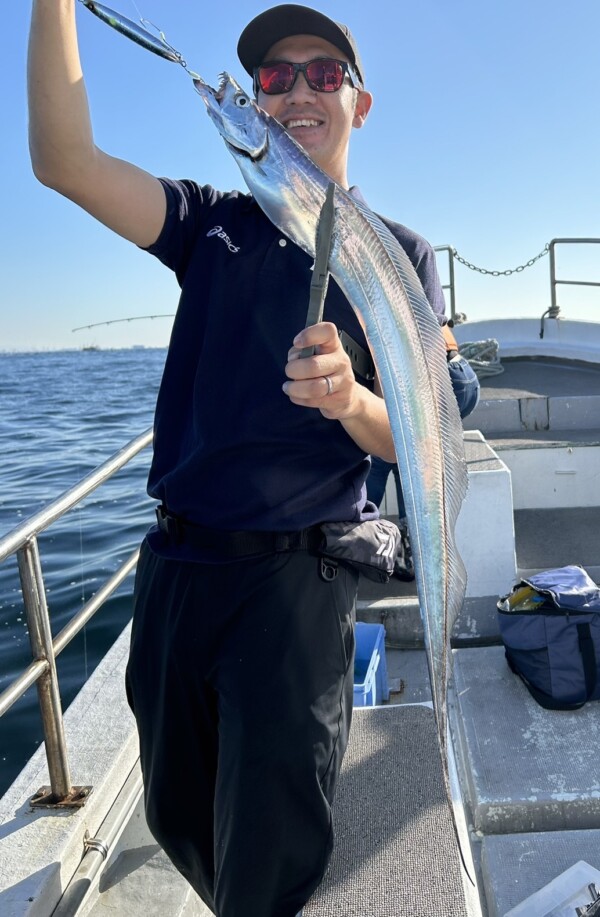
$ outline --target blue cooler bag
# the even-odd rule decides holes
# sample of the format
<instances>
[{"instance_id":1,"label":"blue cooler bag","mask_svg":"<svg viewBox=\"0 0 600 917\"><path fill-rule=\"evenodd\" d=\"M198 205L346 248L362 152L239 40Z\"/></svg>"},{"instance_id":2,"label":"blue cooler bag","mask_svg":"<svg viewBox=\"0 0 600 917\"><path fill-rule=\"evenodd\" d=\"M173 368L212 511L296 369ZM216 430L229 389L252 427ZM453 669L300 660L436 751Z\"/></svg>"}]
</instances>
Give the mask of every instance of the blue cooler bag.
<instances>
[{"instance_id":1,"label":"blue cooler bag","mask_svg":"<svg viewBox=\"0 0 600 917\"><path fill-rule=\"evenodd\" d=\"M542 572L518 583L508 595L497 602L500 634L504 644L507 661L512 671L519 675L536 701L547 709L572 710L583 706L587 701L600 699L600 590L582 567L573 565Z\"/></svg>"}]
</instances>

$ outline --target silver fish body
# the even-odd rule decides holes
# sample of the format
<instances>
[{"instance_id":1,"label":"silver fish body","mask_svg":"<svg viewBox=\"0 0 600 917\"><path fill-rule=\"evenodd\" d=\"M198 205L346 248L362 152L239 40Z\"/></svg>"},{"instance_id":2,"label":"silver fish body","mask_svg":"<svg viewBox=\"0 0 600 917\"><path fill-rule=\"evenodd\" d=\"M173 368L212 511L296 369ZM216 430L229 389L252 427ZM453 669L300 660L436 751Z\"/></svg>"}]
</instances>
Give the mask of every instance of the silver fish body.
<instances>
[{"instance_id":1,"label":"silver fish body","mask_svg":"<svg viewBox=\"0 0 600 917\"><path fill-rule=\"evenodd\" d=\"M447 721L446 700L450 661L450 631L464 598L467 577L454 540L454 527L466 491L467 479L460 416L448 374L445 347L439 325L406 253L381 220L338 185L335 194L335 221L329 264L330 272L363 322L388 409L407 512L433 697L443 759L447 769ZM226 73L217 92L201 81L194 83L261 209L280 230L314 258L318 218L330 181L278 122L260 109Z\"/></svg>"}]
</instances>

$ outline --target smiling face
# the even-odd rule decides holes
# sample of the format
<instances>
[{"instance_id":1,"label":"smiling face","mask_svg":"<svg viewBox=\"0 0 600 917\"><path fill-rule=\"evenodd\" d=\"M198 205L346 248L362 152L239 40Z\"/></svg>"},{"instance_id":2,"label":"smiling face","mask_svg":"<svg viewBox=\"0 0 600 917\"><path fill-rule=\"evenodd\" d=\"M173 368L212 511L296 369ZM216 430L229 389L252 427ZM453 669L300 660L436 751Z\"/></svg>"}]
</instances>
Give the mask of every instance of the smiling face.
<instances>
[{"instance_id":1,"label":"smiling face","mask_svg":"<svg viewBox=\"0 0 600 917\"><path fill-rule=\"evenodd\" d=\"M257 101L260 107L277 119L320 167L344 188L348 188L347 167L349 139L353 127L360 128L364 122L372 103L372 96L366 91L354 89L346 79L338 92L319 92L309 87L303 73L299 73L290 92L277 95L268 95L259 90ZM294 63L302 63L320 57L328 57L347 61L346 56L332 44L316 36L304 35L294 35L281 40L271 47L265 57L266 61L284 60Z\"/></svg>"}]
</instances>

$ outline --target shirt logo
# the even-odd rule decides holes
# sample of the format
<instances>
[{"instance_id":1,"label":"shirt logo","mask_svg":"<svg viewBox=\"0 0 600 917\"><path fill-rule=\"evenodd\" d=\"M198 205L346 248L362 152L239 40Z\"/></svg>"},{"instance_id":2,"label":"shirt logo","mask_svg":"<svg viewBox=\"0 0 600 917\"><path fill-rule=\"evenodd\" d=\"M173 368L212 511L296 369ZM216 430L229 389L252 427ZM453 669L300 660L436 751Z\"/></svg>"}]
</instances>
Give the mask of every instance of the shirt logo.
<instances>
[{"instance_id":1,"label":"shirt logo","mask_svg":"<svg viewBox=\"0 0 600 917\"><path fill-rule=\"evenodd\" d=\"M235 253L239 252L240 247L233 244L230 238L219 224L211 229L207 233L207 237L216 236L224 241L228 248L230 252Z\"/></svg>"}]
</instances>

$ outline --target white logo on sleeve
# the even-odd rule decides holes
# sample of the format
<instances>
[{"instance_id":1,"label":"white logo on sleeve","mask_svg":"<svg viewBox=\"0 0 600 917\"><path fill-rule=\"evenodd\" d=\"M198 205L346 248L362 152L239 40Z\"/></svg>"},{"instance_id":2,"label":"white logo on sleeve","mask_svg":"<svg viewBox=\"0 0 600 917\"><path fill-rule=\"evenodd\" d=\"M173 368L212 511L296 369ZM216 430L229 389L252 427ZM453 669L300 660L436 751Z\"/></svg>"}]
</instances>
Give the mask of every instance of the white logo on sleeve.
<instances>
[{"instance_id":1,"label":"white logo on sleeve","mask_svg":"<svg viewBox=\"0 0 600 917\"><path fill-rule=\"evenodd\" d=\"M230 252L235 253L239 252L240 247L233 244L230 238L219 224L211 229L207 233L207 237L216 236L224 241L228 248Z\"/></svg>"}]
</instances>

